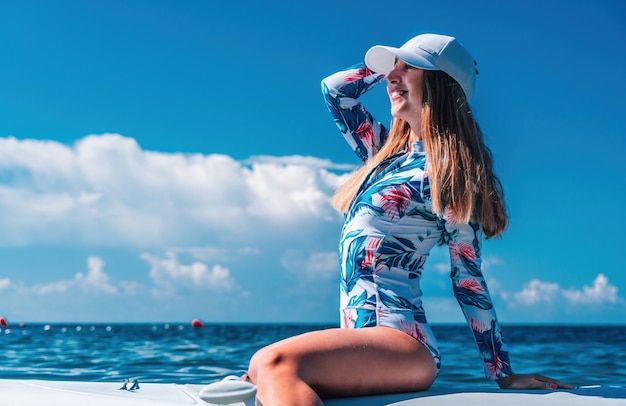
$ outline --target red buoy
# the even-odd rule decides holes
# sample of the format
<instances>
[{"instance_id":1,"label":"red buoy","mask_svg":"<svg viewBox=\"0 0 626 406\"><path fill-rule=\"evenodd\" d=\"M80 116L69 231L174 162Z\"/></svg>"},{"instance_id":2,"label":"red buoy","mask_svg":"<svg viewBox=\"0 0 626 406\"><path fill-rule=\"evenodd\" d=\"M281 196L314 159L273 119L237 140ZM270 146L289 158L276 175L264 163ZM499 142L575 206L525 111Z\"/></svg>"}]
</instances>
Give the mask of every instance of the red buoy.
<instances>
[{"instance_id":1,"label":"red buoy","mask_svg":"<svg viewBox=\"0 0 626 406\"><path fill-rule=\"evenodd\" d=\"M4 327L8 327L9 324L7 320L4 316L0 316L0 326Z\"/></svg>"},{"instance_id":2,"label":"red buoy","mask_svg":"<svg viewBox=\"0 0 626 406\"><path fill-rule=\"evenodd\" d=\"M194 318L191 323L192 327L197 328L202 328L203 326L203 322L196 318Z\"/></svg>"}]
</instances>

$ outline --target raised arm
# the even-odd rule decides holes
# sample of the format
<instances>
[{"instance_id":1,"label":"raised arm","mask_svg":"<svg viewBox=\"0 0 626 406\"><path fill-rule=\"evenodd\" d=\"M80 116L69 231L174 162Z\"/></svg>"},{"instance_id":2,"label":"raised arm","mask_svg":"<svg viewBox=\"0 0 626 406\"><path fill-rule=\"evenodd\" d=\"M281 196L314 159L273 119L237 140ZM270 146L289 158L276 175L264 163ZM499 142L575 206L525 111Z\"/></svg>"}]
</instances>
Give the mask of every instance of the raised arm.
<instances>
[{"instance_id":1,"label":"raised arm","mask_svg":"<svg viewBox=\"0 0 626 406\"><path fill-rule=\"evenodd\" d=\"M360 159L364 161L374 155L385 141L387 134L387 129L374 119L371 115L358 100L360 96L384 80L384 76L373 73L362 63L338 72L323 79L321 85L326 104L337 126L350 146Z\"/></svg>"}]
</instances>

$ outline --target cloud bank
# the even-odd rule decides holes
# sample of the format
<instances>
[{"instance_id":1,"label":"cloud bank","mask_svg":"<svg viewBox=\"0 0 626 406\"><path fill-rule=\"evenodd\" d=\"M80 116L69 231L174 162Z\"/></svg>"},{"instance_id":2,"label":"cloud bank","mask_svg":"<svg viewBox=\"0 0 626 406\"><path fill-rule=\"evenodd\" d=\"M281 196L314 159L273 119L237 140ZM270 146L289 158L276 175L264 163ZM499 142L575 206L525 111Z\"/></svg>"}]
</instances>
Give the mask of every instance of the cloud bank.
<instances>
[{"instance_id":1,"label":"cloud bank","mask_svg":"<svg viewBox=\"0 0 626 406\"><path fill-rule=\"evenodd\" d=\"M96 252L102 248L134 251L143 265L136 269L122 269L107 264L107 258L95 253L87 256L85 270L65 269L52 275L43 268L35 270L38 282L28 284L14 275L8 278L0 267L0 291L14 294L13 305L20 310L29 307L17 304L21 299L40 304L35 312L40 315L66 301L99 298L117 301L140 297L155 308L171 308L172 313L185 304L217 312L232 299L231 308L246 306L232 298L242 299L254 294L248 305L261 311L255 303L270 302L275 295L266 287L279 283L298 285L303 277L314 287L316 275L326 281L336 274L336 240L327 238L329 231L336 235L343 217L329 206L330 196L351 166L304 156L276 157L260 156L238 161L226 155L166 153L143 150L134 139L117 134L88 135L72 145L30 139L0 138L0 232L0 247L80 247L84 250ZM294 259L293 252L301 253L302 258ZM305 274L293 269L304 266Z\"/></svg>"},{"instance_id":2,"label":"cloud bank","mask_svg":"<svg viewBox=\"0 0 626 406\"><path fill-rule=\"evenodd\" d=\"M337 168L329 162L309 157L286 157L279 161L262 157L241 162L224 155L161 153L142 150L134 139L115 134L89 135L70 147L53 141L21 140L13 138L0 138L0 226L4 231L0 236L0 245L25 245L37 243L127 245L138 247L160 247L239 238L264 238L255 230L270 229L277 231L291 228L296 222L307 228L320 222L337 222L340 216L328 205L329 198L342 176L328 170Z\"/></svg>"},{"instance_id":3,"label":"cloud bank","mask_svg":"<svg viewBox=\"0 0 626 406\"><path fill-rule=\"evenodd\" d=\"M513 298L517 304L526 305L545 304L556 303L565 301L570 305L587 305L607 303L623 303L624 301L618 294L618 288L610 283L607 277L603 274L598 274L591 286L586 285L580 290L573 288L562 288L557 282L543 282L537 279L533 279L526 284L522 290L513 294Z\"/></svg>"}]
</instances>

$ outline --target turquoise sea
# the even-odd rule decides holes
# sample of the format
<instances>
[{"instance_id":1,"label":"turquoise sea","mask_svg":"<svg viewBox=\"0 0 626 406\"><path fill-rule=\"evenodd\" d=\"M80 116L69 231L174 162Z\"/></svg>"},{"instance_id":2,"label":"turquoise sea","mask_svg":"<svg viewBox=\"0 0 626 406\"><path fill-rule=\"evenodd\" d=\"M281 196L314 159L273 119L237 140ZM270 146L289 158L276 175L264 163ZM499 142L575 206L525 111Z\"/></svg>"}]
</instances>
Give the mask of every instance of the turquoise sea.
<instances>
[{"instance_id":1,"label":"turquoise sea","mask_svg":"<svg viewBox=\"0 0 626 406\"><path fill-rule=\"evenodd\" d=\"M65 323L61 324L28 324L0 329L0 379L47 379L51 380L122 381L128 378L136 378L141 382L208 383L224 376L244 372L251 354L263 346L292 335L333 326L317 324L209 324L201 328L194 328L188 323L114 324ZM504 325L503 330L509 344L513 368L518 373L538 372L575 385L609 384L626 385L626 326L580 326ZM466 325L434 325L433 329L438 338L443 357L442 371L435 386L494 386L492 382L485 379L475 344Z\"/></svg>"}]
</instances>

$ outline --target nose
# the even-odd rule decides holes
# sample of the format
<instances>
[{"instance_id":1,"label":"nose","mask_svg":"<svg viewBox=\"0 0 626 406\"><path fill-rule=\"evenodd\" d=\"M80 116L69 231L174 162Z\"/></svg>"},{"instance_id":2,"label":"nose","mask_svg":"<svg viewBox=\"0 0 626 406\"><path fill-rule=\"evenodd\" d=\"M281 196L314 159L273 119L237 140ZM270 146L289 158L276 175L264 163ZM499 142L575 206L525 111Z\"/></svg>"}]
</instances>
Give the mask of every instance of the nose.
<instances>
[{"instance_id":1,"label":"nose","mask_svg":"<svg viewBox=\"0 0 626 406\"><path fill-rule=\"evenodd\" d=\"M400 70L398 64L396 64L392 70L387 74L387 81L391 83L396 83L399 81L400 77Z\"/></svg>"}]
</instances>

